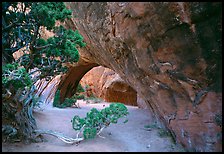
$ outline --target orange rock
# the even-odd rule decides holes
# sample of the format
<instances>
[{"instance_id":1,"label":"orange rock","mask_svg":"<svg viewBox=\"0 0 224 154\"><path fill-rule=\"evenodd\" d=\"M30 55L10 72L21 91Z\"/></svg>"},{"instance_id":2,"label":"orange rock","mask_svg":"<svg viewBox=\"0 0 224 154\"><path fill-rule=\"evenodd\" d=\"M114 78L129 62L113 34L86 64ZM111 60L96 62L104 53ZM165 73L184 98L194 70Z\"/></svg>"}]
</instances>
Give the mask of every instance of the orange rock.
<instances>
[{"instance_id":1,"label":"orange rock","mask_svg":"<svg viewBox=\"0 0 224 154\"><path fill-rule=\"evenodd\" d=\"M94 89L101 89L108 87L108 90L102 95L109 99L119 98L124 99L121 95L123 91L128 91L128 85L134 89L155 115L167 128L171 130L176 137L177 142L181 143L188 149L194 151L222 151L221 140L216 136L222 129L212 121L216 114L222 114L222 97L221 93L222 73L222 57L221 42L222 26L221 3L208 3L204 4L196 2L194 3L181 2L173 3L166 2L156 3L153 2L135 3L85 3L67 2L66 5L71 8L76 18L66 21L65 25L74 30L78 29L83 36L87 46L79 50L82 58L80 58L88 63L85 67L73 67L58 87L62 89L61 96L71 96L74 92L75 87L84 74L94 67L92 64L100 65L111 69L116 72L127 85L117 79L116 83L113 77L107 80L94 78L101 86ZM193 105L194 100L198 98L198 92L211 85L215 85L212 91L216 90L218 92L208 92L198 103ZM98 90L94 93L100 95ZM101 73L102 78L107 78ZM130 95L124 95L125 98ZM119 91L116 89L123 89Z\"/></svg>"},{"instance_id":2,"label":"orange rock","mask_svg":"<svg viewBox=\"0 0 224 154\"><path fill-rule=\"evenodd\" d=\"M87 96L89 96L92 94L97 97L101 98L106 101L109 102L121 102L128 105L132 105L136 106L137 104L137 95L136 91L132 88L119 77L119 75L112 70L101 66L99 66L92 69L87 73L84 75L80 82L83 87L84 87L88 86L87 91Z\"/></svg>"}]
</instances>

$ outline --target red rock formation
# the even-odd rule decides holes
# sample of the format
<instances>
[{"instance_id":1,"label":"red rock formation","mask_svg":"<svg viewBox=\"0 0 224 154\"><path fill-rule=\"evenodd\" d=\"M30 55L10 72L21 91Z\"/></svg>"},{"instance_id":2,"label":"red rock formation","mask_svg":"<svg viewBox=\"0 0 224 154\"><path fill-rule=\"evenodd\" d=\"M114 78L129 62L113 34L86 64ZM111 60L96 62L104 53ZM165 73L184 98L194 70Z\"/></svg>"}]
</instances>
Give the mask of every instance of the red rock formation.
<instances>
[{"instance_id":1,"label":"red rock formation","mask_svg":"<svg viewBox=\"0 0 224 154\"><path fill-rule=\"evenodd\" d=\"M127 105L130 105L137 106L137 92L131 87L124 82L119 76L119 75L112 70L101 66L99 66L92 69L87 73L84 75L80 82L82 86L86 86L86 85L90 86L91 89L93 94L98 97L108 102L121 102Z\"/></svg>"},{"instance_id":2,"label":"red rock formation","mask_svg":"<svg viewBox=\"0 0 224 154\"><path fill-rule=\"evenodd\" d=\"M188 150L199 151L222 151L221 145L221 141L217 134L221 132L221 128L214 120L216 116L222 115L222 102L221 85L222 79L221 74L222 52L221 48L222 16L222 7L221 3L201 3L197 2L191 3L148 2L142 3L104 3L80 3L68 2L66 4L68 8L72 9L74 18L65 23L68 28L78 29L84 37L87 44L86 48L80 50L80 53L93 62L111 69L118 73L121 78L138 92L139 96L144 99L148 106L159 120L172 132L177 141L183 144ZM72 85L69 91L65 85L64 87L70 94L78 77L73 78L78 73L74 68L68 77Z\"/></svg>"},{"instance_id":3,"label":"red rock formation","mask_svg":"<svg viewBox=\"0 0 224 154\"><path fill-rule=\"evenodd\" d=\"M91 93L96 96L102 98L103 98L102 95L102 90L103 86L105 83L108 77L109 77L113 76L115 72L112 72L114 73L107 76L104 75L106 73L104 72L108 72L113 71L109 69L101 66L100 66L92 68L89 72L88 72L84 75L80 81L81 85L84 87L89 86L88 90L89 89L91 89ZM103 75L106 77L102 77Z\"/></svg>"},{"instance_id":4,"label":"red rock formation","mask_svg":"<svg viewBox=\"0 0 224 154\"><path fill-rule=\"evenodd\" d=\"M109 102L121 102L128 105L132 105L137 106L137 92L131 87L124 82L119 76L120 75L116 75L112 80L107 80L107 81L104 86L104 87L105 90L103 90L104 94L104 99Z\"/></svg>"},{"instance_id":5,"label":"red rock formation","mask_svg":"<svg viewBox=\"0 0 224 154\"><path fill-rule=\"evenodd\" d=\"M79 62L74 65L75 66L70 67L70 69L68 73L62 77L62 81L60 82L58 87L60 90L60 102L64 102L64 99L68 97L68 98L73 96L75 94L76 90L77 87L79 82L84 75L90 70L94 67L98 65L94 63L87 63L81 60Z\"/></svg>"}]
</instances>

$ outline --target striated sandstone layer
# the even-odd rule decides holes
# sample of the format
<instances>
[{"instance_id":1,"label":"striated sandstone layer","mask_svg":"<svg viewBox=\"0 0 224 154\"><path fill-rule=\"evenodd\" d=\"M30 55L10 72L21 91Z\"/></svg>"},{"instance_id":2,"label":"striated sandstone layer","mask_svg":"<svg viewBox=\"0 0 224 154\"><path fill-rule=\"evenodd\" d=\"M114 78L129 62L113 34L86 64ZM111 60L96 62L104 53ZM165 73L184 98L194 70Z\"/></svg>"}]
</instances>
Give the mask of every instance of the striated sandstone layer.
<instances>
[{"instance_id":1,"label":"striated sandstone layer","mask_svg":"<svg viewBox=\"0 0 224 154\"><path fill-rule=\"evenodd\" d=\"M129 84L147 104L149 109L153 112L156 118L170 130L177 141L183 145L190 151L222 151L221 137L220 136L222 128L222 90L221 86L222 80L222 42L221 38L222 28L222 7L221 3L214 3L208 2L204 3L196 2L191 3L181 2L116 2L101 3L97 2L67 2L66 4L73 12L73 18L65 23L66 28L78 29L83 36L87 45L85 49L80 49L80 54L84 56L85 61L89 61L89 67L80 68L82 72L71 69L60 84L61 94L62 98L71 96L74 91L75 87L84 74L94 65L100 65L114 70L125 82Z\"/></svg>"}]
</instances>

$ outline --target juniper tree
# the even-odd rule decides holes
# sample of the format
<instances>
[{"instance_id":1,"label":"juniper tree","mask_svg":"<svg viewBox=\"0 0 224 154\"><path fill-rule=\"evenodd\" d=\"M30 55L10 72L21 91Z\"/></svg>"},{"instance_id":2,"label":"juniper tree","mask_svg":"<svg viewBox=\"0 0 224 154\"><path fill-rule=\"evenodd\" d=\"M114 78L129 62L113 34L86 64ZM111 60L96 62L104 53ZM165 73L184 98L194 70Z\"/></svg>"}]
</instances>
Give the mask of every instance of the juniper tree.
<instances>
[{"instance_id":1,"label":"juniper tree","mask_svg":"<svg viewBox=\"0 0 224 154\"><path fill-rule=\"evenodd\" d=\"M64 22L66 19L71 18L72 12L66 8L63 2L2 2L2 67L2 81L3 111L2 109L3 123L6 124L11 125L17 129L18 131L19 138L32 138L32 133L36 126L35 121L32 116L32 112L33 102L32 104L33 95L35 91L34 82L40 79L53 77L61 73L65 73L67 69L63 64L70 62L77 62L79 58L78 48L86 46L82 37L77 30L66 29L62 26L55 26L56 21ZM54 32L54 36L49 38L46 40L42 38L40 33L43 28L48 30ZM22 56L16 60L13 58L13 54L19 50L23 52ZM34 78L30 76L35 72L30 72L34 68L40 74Z\"/></svg>"},{"instance_id":2,"label":"juniper tree","mask_svg":"<svg viewBox=\"0 0 224 154\"><path fill-rule=\"evenodd\" d=\"M2 50L3 54L2 59L2 114L3 123L2 128L2 134L7 137L21 139L34 139L36 134L50 134L55 136L68 143L75 143L84 139L93 138L111 123L116 123L118 119L127 115L128 114L127 109L123 104L112 104L107 108L100 111L94 108L87 114L86 118L81 118L76 115L72 121L72 127L82 133L84 135L80 137L78 132L77 138L73 139L53 131L48 131L36 130L36 125L35 120L32 115L33 106L36 101L34 95L36 90L34 84L38 79L51 78L61 73L65 73L67 69L63 64L77 62L79 58L78 48L86 46L82 37L77 30L65 29L62 25L58 26L55 26L56 21L62 22L71 17L71 11L65 7L64 2L2 2ZM55 33L54 35L46 40L42 38L40 32L44 28ZM19 50L24 53L18 59L14 59L13 54ZM36 72L40 72L34 79L30 76ZM55 100L57 105L57 103L59 96L57 92ZM66 104L72 104L71 100L67 100Z\"/></svg>"}]
</instances>

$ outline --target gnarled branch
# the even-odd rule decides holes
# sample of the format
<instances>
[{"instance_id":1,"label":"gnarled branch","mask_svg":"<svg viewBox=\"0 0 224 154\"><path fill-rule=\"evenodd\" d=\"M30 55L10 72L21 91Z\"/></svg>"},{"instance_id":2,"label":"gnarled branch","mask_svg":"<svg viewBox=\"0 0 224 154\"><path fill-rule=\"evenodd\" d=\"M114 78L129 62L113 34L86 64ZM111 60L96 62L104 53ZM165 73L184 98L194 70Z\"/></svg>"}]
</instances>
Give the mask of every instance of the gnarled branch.
<instances>
[{"instance_id":1,"label":"gnarled branch","mask_svg":"<svg viewBox=\"0 0 224 154\"><path fill-rule=\"evenodd\" d=\"M54 136L66 143L71 144L78 143L82 141L83 140L85 139L81 137L76 136L78 137L74 138L68 137L61 133L50 130L36 130L34 131L37 135L37 136L41 134L46 134Z\"/></svg>"}]
</instances>

